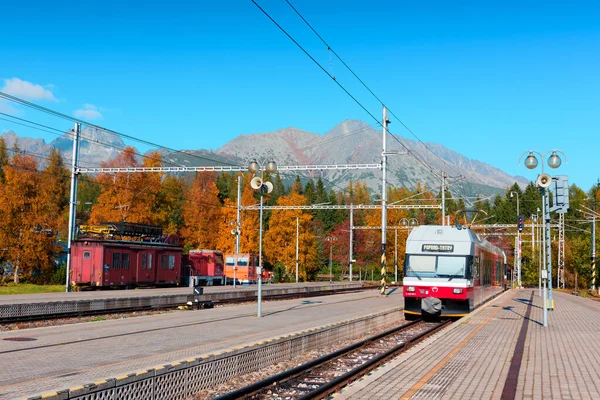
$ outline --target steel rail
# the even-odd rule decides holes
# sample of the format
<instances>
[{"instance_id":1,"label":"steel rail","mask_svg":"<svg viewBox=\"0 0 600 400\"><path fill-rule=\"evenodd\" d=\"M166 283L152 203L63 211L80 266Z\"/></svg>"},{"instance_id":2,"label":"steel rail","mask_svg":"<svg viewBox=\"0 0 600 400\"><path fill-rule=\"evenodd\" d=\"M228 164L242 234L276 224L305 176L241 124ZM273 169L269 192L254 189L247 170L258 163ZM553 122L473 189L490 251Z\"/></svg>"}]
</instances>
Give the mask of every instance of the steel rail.
<instances>
[{"instance_id":1,"label":"steel rail","mask_svg":"<svg viewBox=\"0 0 600 400\"><path fill-rule=\"evenodd\" d=\"M368 345L378 340L398 333L424 321L415 320L358 342L303 364L237 390L214 398L214 400L231 400L250 396L270 387L274 384L288 380L307 372L327 362L343 356L355 350ZM390 349L385 351L342 375L295 399L298 400L305 400L319 398L330 394L378 366L404 349L441 329L451 323L450 319L441 323Z\"/></svg>"}]
</instances>

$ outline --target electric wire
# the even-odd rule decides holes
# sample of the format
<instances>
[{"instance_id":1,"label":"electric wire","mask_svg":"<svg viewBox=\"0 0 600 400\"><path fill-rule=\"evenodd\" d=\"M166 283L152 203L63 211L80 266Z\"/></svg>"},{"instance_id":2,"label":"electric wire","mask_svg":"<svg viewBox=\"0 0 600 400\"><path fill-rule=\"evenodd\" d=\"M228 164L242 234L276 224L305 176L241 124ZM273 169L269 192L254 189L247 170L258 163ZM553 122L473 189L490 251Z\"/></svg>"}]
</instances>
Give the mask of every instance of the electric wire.
<instances>
[{"instance_id":1,"label":"electric wire","mask_svg":"<svg viewBox=\"0 0 600 400\"><path fill-rule=\"evenodd\" d=\"M234 164L231 164L201 156L188 153L165 146L159 145L155 143L129 135L105 128L59 112L19 98L0 91L0 97L5 99L55 116L61 118L99 129L111 134L115 135L153 147L157 147L168 151L174 153L182 154L206 161L208 161L228 166L232 166Z\"/></svg>"},{"instance_id":2,"label":"electric wire","mask_svg":"<svg viewBox=\"0 0 600 400\"><path fill-rule=\"evenodd\" d=\"M301 45L272 17L254 0L251 0L260 11L268 18L299 48L328 76L352 99L374 120L375 120L377 124L382 125L380 121L355 97L332 75ZM399 140L393 133L392 136L407 152L407 153L421 164L433 174L437 176L438 174L426 163L422 160L411 150ZM390 133L389 128L387 133Z\"/></svg>"},{"instance_id":3,"label":"electric wire","mask_svg":"<svg viewBox=\"0 0 600 400\"><path fill-rule=\"evenodd\" d=\"M437 157L446 167L451 167L454 171L460 175L459 171L453 167L444 159L436 153L411 130L392 110L385 106L385 104L374 92L335 51L323 38L304 17L291 3L289 0L285 0L292 9L321 41L325 44L330 52L334 54L335 56L343 65L362 85L382 106L387 108L391 115L395 117L398 122L410 133L415 137L420 144L424 146L426 150L427 150ZM484 183L479 177L475 176L473 177ZM390 135L395 138L394 134L390 132ZM407 147L403 145L403 147Z\"/></svg>"},{"instance_id":4,"label":"electric wire","mask_svg":"<svg viewBox=\"0 0 600 400\"><path fill-rule=\"evenodd\" d=\"M1 112L0 114L35 126L28 126L26 124L0 117L0 119L41 131L53 134L60 137L65 136L75 139L75 135L72 130L64 131L53 127L28 120ZM112 148L119 151L123 151L127 146L118 146L88 137L82 134L79 135L81 139L101 145L105 147ZM143 154L136 150L134 154L142 158L147 158L154 159L154 158ZM182 165L170 162L163 158L162 162L175 166L182 166ZM65 156L66 159L72 159L72 156L70 157Z\"/></svg>"}]
</instances>

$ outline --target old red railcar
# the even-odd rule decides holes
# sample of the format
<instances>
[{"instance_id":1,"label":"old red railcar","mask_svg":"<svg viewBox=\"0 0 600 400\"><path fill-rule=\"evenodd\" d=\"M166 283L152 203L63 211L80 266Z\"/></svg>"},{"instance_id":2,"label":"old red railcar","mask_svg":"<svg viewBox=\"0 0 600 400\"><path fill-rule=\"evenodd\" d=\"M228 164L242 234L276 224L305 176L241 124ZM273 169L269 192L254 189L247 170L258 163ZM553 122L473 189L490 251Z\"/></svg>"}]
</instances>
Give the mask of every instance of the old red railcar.
<instances>
[{"instance_id":1,"label":"old red railcar","mask_svg":"<svg viewBox=\"0 0 600 400\"><path fill-rule=\"evenodd\" d=\"M188 277L186 283L189 284L190 280L194 281L196 285L206 286L221 285L225 284L225 279L223 253L218 250L191 250L188 255L184 255L182 275Z\"/></svg>"},{"instance_id":2,"label":"old red railcar","mask_svg":"<svg viewBox=\"0 0 600 400\"><path fill-rule=\"evenodd\" d=\"M181 259L182 251L181 246L160 242L129 241L88 238L73 241L71 252L72 260L70 278L72 284L81 287L103 288L118 287L132 287L140 285L155 286L166 286L179 285L181 278Z\"/></svg>"}]
</instances>

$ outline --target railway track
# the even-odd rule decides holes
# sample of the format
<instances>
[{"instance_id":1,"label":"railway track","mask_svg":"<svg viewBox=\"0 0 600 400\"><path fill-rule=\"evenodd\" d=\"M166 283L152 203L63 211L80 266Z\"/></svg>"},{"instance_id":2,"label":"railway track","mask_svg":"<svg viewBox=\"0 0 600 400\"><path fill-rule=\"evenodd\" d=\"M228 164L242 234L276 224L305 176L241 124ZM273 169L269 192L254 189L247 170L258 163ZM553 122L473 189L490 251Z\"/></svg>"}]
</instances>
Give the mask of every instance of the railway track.
<instances>
[{"instance_id":1,"label":"railway track","mask_svg":"<svg viewBox=\"0 0 600 400\"><path fill-rule=\"evenodd\" d=\"M89 303L90 300L71 301L58 303L73 305L69 307L63 307L68 310L57 312L44 312L42 307L37 307L39 313L19 315L18 313L14 314L4 315L0 311L0 324L6 324L24 322L40 321L65 318L75 318L85 316L90 316L143 311L159 311L171 309L175 309L182 306L189 306L191 301L193 309L198 305L193 294L181 296L181 301L175 301L168 304L150 304L139 299L134 299L133 304L124 304L127 299L115 299L114 305L106 308L80 307L75 306L78 303ZM314 297L367 290L368 287L344 288L332 290L328 290L304 292L284 294L275 294L263 293L263 301L270 300L284 300L308 297ZM224 299L213 299L210 294L204 294L200 299L200 305L209 305L201 308L210 308L214 305L223 304L232 304L256 301L256 293L251 295L236 298ZM32 306L30 304L15 304L14 307Z\"/></svg>"},{"instance_id":2,"label":"railway track","mask_svg":"<svg viewBox=\"0 0 600 400\"><path fill-rule=\"evenodd\" d=\"M407 349L412 345L448 325L452 321L430 322L416 320L359 342L304 364L232 392L216 397L215 400L251 399L292 399L296 400L319 399L325 398Z\"/></svg>"}]
</instances>

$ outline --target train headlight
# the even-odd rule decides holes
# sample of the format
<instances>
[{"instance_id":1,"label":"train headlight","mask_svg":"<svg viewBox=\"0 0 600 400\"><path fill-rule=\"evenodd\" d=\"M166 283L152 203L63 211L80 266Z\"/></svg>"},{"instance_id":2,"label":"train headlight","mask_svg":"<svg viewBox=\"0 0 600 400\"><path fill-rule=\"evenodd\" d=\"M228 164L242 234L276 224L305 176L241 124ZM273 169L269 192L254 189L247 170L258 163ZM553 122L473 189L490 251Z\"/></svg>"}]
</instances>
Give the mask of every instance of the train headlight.
<instances>
[{"instance_id":1,"label":"train headlight","mask_svg":"<svg viewBox=\"0 0 600 400\"><path fill-rule=\"evenodd\" d=\"M411 286L410 286L406 288L407 292L415 292L416 288Z\"/></svg>"},{"instance_id":2,"label":"train headlight","mask_svg":"<svg viewBox=\"0 0 600 400\"><path fill-rule=\"evenodd\" d=\"M463 288L454 288L453 291L454 294L462 294L463 292Z\"/></svg>"}]
</instances>

